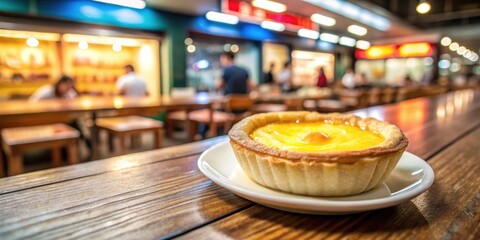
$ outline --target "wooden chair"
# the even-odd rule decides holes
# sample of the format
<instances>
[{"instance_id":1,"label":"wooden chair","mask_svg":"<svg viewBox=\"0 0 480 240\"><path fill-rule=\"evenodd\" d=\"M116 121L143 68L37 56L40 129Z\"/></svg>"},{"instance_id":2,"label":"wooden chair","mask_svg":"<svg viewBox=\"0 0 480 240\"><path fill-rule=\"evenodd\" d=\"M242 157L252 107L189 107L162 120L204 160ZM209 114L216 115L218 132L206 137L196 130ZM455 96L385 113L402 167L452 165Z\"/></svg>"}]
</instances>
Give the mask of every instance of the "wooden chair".
<instances>
[{"instance_id":1,"label":"wooden chair","mask_svg":"<svg viewBox=\"0 0 480 240\"><path fill-rule=\"evenodd\" d=\"M7 156L8 170L7 168L8 175L14 175L23 173L23 165L22 154L26 151L39 148L46 148L52 150L52 162L54 166L61 166L61 147L67 147L69 155L68 162L73 164L78 162L78 144L79 132L68 125L59 123L59 124L40 125L28 127L6 128L1 131L2 143L3 149Z\"/></svg>"},{"instance_id":2,"label":"wooden chair","mask_svg":"<svg viewBox=\"0 0 480 240\"><path fill-rule=\"evenodd\" d=\"M396 88L391 87L387 87L383 89L382 99L382 103L385 104L387 104L395 102L397 93L398 92Z\"/></svg>"},{"instance_id":3,"label":"wooden chair","mask_svg":"<svg viewBox=\"0 0 480 240\"><path fill-rule=\"evenodd\" d=\"M155 120L144 117L136 116L123 116L125 117L101 118L96 120L96 126L101 130L107 131L109 138L109 147L110 151L114 151L113 143L115 138L119 139L120 145L120 153L125 153L127 148L126 147L126 136L139 136L139 134L146 132L153 132L155 135L155 147L160 149L163 136L163 123ZM136 138L132 138L132 148Z\"/></svg>"},{"instance_id":4,"label":"wooden chair","mask_svg":"<svg viewBox=\"0 0 480 240\"><path fill-rule=\"evenodd\" d=\"M369 106L373 106L377 105L382 104L383 92L384 91L380 88L376 87L371 89L370 88L367 92L368 96L368 101L367 105Z\"/></svg>"},{"instance_id":5,"label":"wooden chair","mask_svg":"<svg viewBox=\"0 0 480 240\"><path fill-rule=\"evenodd\" d=\"M177 111L169 112L167 113L166 122L167 137L172 137L176 123L187 123L188 119L187 115L187 111L183 110L179 110L181 111ZM191 98L195 97L196 92L195 88L191 87L188 87L184 88L172 88L171 95L172 97L185 98Z\"/></svg>"},{"instance_id":6,"label":"wooden chair","mask_svg":"<svg viewBox=\"0 0 480 240\"><path fill-rule=\"evenodd\" d=\"M190 138L193 139L198 129L198 124L202 123L210 126L210 136L217 136L217 129L219 126L223 126L225 132L229 130L234 123L239 121L244 118L252 114L253 102L249 95L237 94L227 95L223 103L225 112L221 111L213 111L212 113L210 109L205 109L193 111L188 114L188 118L190 123Z\"/></svg>"}]
</instances>

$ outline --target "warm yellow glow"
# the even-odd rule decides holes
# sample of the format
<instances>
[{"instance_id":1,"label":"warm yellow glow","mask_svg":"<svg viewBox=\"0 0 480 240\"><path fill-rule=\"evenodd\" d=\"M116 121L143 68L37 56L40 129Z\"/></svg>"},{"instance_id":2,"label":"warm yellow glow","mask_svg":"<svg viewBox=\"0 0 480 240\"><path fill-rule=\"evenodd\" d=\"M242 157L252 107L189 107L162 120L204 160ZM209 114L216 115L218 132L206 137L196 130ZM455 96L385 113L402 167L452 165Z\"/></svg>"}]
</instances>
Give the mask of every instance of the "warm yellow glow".
<instances>
[{"instance_id":1,"label":"warm yellow glow","mask_svg":"<svg viewBox=\"0 0 480 240\"><path fill-rule=\"evenodd\" d=\"M29 37L26 42L27 46L32 47L37 47L39 45L39 41L35 38L33 37Z\"/></svg>"},{"instance_id":2,"label":"warm yellow glow","mask_svg":"<svg viewBox=\"0 0 480 240\"><path fill-rule=\"evenodd\" d=\"M84 50L88 49L88 42L86 41L80 41L78 44L78 48Z\"/></svg>"},{"instance_id":3,"label":"warm yellow glow","mask_svg":"<svg viewBox=\"0 0 480 240\"><path fill-rule=\"evenodd\" d=\"M17 38L23 39L27 39L31 37L35 37L37 40L52 41L59 41L60 37L60 34L54 33L37 32L25 31L10 30L0 29L0 37Z\"/></svg>"},{"instance_id":4,"label":"warm yellow glow","mask_svg":"<svg viewBox=\"0 0 480 240\"><path fill-rule=\"evenodd\" d=\"M416 11L419 13L424 14L430 11L431 7L429 3L425 2L423 2L418 5L417 4Z\"/></svg>"},{"instance_id":5,"label":"warm yellow glow","mask_svg":"<svg viewBox=\"0 0 480 240\"><path fill-rule=\"evenodd\" d=\"M399 47L399 55L402 57L420 56L424 56L427 55L432 52L431 51L432 49L429 43L410 43L408 44L404 44Z\"/></svg>"},{"instance_id":6,"label":"warm yellow glow","mask_svg":"<svg viewBox=\"0 0 480 240\"><path fill-rule=\"evenodd\" d=\"M373 46L368 49L367 49L365 53L368 58L380 58L387 57L393 55L395 48L393 45L387 45L385 46Z\"/></svg>"},{"instance_id":7,"label":"warm yellow glow","mask_svg":"<svg viewBox=\"0 0 480 240\"><path fill-rule=\"evenodd\" d=\"M360 150L370 148L379 145L384 141L384 137L370 131L362 130L355 126L339 124L331 124L320 122L310 123L272 123L255 130L251 135L252 139L265 145L285 150L291 150L303 152L316 152L337 151Z\"/></svg>"},{"instance_id":8,"label":"warm yellow glow","mask_svg":"<svg viewBox=\"0 0 480 240\"><path fill-rule=\"evenodd\" d=\"M108 45L119 44L122 46L135 47L141 46L141 45L146 43L152 40L145 39L125 38L115 37L95 36L91 35L69 34L64 34L62 38L66 42L78 42L85 41L91 43Z\"/></svg>"},{"instance_id":9,"label":"warm yellow glow","mask_svg":"<svg viewBox=\"0 0 480 240\"><path fill-rule=\"evenodd\" d=\"M115 97L114 100L114 106L116 109L120 109L122 108L124 104L123 99L119 97Z\"/></svg>"},{"instance_id":10,"label":"warm yellow glow","mask_svg":"<svg viewBox=\"0 0 480 240\"><path fill-rule=\"evenodd\" d=\"M287 9L286 5L281 3L276 2L267 0L254 0L253 2L252 0L252 5L258 8L261 8L270 11L279 13L281 12L285 12Z\"/></svg>"},{"instance_id":11,"label":"warm yellow glow","mask_svg":"<svg viewBox=\"0 0 480 240\"><path fill-rule=\"evenodd\" d=\"M122 51L122 45L119 43L114 43L112 46L112 50L116 52L118 52Z\"/></svg>"}]
</instances>

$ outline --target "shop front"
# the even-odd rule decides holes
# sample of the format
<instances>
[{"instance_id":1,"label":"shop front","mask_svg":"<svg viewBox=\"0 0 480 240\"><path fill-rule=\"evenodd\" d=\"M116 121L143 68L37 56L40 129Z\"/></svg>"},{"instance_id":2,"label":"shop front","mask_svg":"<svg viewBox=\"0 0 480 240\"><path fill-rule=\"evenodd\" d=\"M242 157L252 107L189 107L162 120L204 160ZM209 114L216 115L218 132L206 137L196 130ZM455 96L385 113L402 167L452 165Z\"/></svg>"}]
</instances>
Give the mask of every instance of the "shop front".
<instances>
[{"instance_id":1,"label":"shop front","mask_svg":"<svg viewBox=\"0 0 480 240\"><path fill-rule=\"evenodd\" d=\"M220 55L224 52L234 52L236 65L245 69L249 74L252 81L256 83L261 82L261 75L259 67L261 63L260 49L258 42L227 38L221 38L210 36L198 36L198 34L190 37L185 40L187 59L186 58L187 67L186 65L187 86L195 88L198 91L212 92L216 90L215 87L216 81L220 80L223 68L220 63Z\"/></svg>"},{"instance_id":2,"label":"shop front","mask_svg":"<svg viewBox=\"0 0 480 240\"><path fill-rule=\"evenodd\" d=\"M63 74L72 77L75 81L77 91L81 94L108 96L118 94L114 84L120 76L124 74L123 67L128 64L133 65L138 75L145 80L149 93L153 96L158 96L160 92L159 51L159 41L152 39L117 37L111 37L75 34L64 32L57 33L10 30L0 30L0 72L1 98L5 99L26 98L42 85L55 83Z\"/></svg>"},{"instance_id":3,"label":"shop front","mask_svg":"<svg viewBox=\"0 0 480 240\"><path fill-rule=\"evenodd\" d=\"M355 55L357 59L355 63L355 73L364 75L370 84L377 85L385 85L400 86L405 85L406 82L411 80L415 83L419 83L426 84L432 82L434 71L434 64L435 49L432 44L423 42L417 43L407 43L400 45L394 45L372 46L366 50L356 50Z\"/></svg>"}]
</instances>

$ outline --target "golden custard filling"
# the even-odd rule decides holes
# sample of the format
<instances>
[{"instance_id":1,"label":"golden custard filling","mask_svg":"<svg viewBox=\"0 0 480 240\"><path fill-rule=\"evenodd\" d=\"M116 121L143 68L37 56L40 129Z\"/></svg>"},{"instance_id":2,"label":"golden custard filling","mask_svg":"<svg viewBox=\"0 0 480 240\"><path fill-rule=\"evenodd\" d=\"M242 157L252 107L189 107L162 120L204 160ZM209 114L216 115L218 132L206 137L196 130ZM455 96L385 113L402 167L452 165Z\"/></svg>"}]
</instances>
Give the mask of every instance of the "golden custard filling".
<instances>
[{"instance_id":1,"label":"golden custard filling","mask_svg":"<svg viewBox=\"0 0 480 240\"><path fill-rule=\"evenodd\" d=\"M250 137L254 140L262 144L284 150L290 150L302 152L318 152L339 151L362 150L380 145L385 139L383 136L367 130L363 130L356 126L337 124L333 124L321 122L310 122L296 123L293 122L289 123L271 123L256 129L251 133Z\"/></svg>"}]
</instances>

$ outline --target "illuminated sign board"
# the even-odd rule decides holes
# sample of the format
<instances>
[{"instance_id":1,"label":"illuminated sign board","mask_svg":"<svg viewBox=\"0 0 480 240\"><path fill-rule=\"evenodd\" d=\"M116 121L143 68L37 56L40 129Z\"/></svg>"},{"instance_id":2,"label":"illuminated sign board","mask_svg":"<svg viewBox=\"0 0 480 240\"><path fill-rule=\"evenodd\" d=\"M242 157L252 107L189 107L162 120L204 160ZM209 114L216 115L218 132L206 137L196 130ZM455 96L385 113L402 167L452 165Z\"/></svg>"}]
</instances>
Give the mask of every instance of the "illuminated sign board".
<instances>
[{"instance_id":1,"label":"illuminated sign board","mask_svg":"<svg viewBox=\"0 0 480 240\"><path fill-rule=\"evenodd\" d=\"M426 42L421 42L417 43L407 43L400 45L392 45L372 46L365 50L356 49L355 54L356 59L384 59L393 58L416 57L428 57L433 55L434 50L431 44Z\"/></svg>"},{"instance_id":2,"label":"illuminated sign board","mask_svg":"<svg viewBox=\"0 0 480 240\"><path fill-rule=\"evenodd\" d=\"M318 24L312 21L308 17L304 17L290 13L285 12L279 13L274 12L255 7L249 2L236 0L222 0L222 12L225 13L237 16L243 21L250 22L258 24L266 20L281 23L285 25L286 29L294 31L303 28L318 31Z\"/></svg>"}]
</instances>

